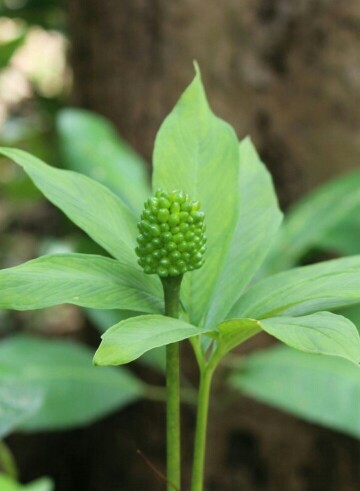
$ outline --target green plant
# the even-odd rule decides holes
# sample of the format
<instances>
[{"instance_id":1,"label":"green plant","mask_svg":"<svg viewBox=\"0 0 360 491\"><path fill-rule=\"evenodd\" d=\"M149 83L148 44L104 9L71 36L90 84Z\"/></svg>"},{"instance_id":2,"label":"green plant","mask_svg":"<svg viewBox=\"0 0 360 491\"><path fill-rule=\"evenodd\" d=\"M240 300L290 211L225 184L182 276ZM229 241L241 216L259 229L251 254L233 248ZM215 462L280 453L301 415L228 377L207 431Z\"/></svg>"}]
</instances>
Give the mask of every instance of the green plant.
<instances>
[{"instance_id":1,"label":"green plant","mask_svg":"<svg viewBox=\"0 0 360 491\"><path fill-rule=\"evenodd\" d=\"M237 358L236 352L229 357L228 368L230 389L235 388L261 401L290 412L301 418L360 437L360 416L355 405L349 404L349 400L357 400L360 396L360 380L357 367L347 360L324 357L315 357L284 347L280 349L276 347ZM303 198L290 209L285 218L265 261L256 275L257 280L270 275L302 264L316 261L321 257L350 255L360 253L360 171L357 170L326 183ZM63 163L70 169L84 173L108 186L123 199L129 200L127 182L136 179L140 184L139 189L145 188L145 195L151 193L144 173L145 163L119 137L109 123L101 117L87 111L76 109L64 109L58 116L58 130ZM94 310L88 313L101 333L109 326L135 313L128 311ZM151 362L153 368L164 371L164 352L160 348L146 353L140 361ZM357 305L338 312L352 320L355 325L360 326L360 309ZM329 379L336 390L329 391ZM261 363L264 355L264 360L271 359L271 363Z\"/></svg>"},{"instance_id":2,"label":"green plant","mask_svg":"<svg viewBox=\"0 0 360 491\"><path fill-rule=\"evenodd\" d=\"M360 255L297 268L251 283L264 260L281 223L282 214L279 210L271 179L248 138L239 143L231 127L213 115L208 105L198 73L160 129L155 143L153 186L168 192L179 190L200 201L206 217L208 248L205 254L205 264L199 269L185 273L180 287L180 275L168 276L164 282L165 303L160 279L155 275L146 275L136 264L136 226L142 203L150 197L144 175L138 181L128 180L120 185L127 199L117 196L104 186L83 175L53 168L24 152L12 149L2 149L1 153L19 164L47 197L115 259L97 255L71 254L46 256L0 272L0 307L23 310L41 308L61 303L71 303L93 309L117 309L125 311L123 319L105 332L94 359L96 365L119 365L131 362L156 347L167 346L168 408L168 490L180 489L181 479L179 456L179 393L178 342L189 339L200 369L200 381L192 485L192 491L202 491L207 417L212 377L217 366L229 351L261 331L265 331L289 346L308 353L336 356L360 363L360 339L356 327L346 318L327 311L360 303Z\"/></svg>"}]
</instances>

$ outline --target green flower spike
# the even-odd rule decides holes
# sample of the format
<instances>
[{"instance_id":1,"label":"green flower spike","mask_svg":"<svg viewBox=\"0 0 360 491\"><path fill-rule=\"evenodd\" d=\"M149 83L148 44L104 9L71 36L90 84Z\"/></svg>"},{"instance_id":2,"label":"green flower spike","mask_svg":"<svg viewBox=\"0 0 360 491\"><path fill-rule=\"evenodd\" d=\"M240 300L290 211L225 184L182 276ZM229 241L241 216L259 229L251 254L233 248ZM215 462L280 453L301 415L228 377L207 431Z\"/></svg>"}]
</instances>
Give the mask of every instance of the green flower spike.
<instances>
[{"instance_id":1,"label":"green flower spike","mask_svg":"<svg viewBox=\"0 0 360 491\"><path fill-rule=\"evenodd\" d=\"M138 246L135 251L139 258L138 262L146 274L157 274L161 277L178 276L201 267L204 262L205 245L206 241L204 219L205 215L200 209L200 202L190 200L189 195L177 190L170 192L159 190L145 202L143 212L138 227L140 234L137 238Z\"/></svg>"}]
</instances>

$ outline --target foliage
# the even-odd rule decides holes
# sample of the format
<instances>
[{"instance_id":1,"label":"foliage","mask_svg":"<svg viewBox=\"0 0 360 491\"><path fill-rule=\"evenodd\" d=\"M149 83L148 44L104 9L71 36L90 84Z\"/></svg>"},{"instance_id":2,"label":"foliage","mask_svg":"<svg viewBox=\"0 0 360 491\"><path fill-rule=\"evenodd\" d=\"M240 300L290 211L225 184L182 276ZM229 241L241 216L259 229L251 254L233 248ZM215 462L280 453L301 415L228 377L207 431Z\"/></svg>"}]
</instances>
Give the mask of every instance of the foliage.
<instances>
[{"instance_id":1,"label":"foliage","mask_svg":"<svg viewBox=\"0 0 360 491\"><path fill-rule=\"evenodd\" d=\"M31 414L23 415L22 420L13 420L13 429L18 428L28 431L63 429L85 425L104 415L141 397L144 391L143 386L129 371L111 369L96 370L91 363L91 351L83 346L64 341L39 339L27 336L14 336L2 342L0 346L0 378L2 387L6 385L12 388L11 396L14 403L10 409L1 415L0 421L15 408L25 406L25 400L32 409ZM31 391L28 395L23 391L24 387Z\"/></svg>"},{"instance_id":2,"label":"foliage","mask_svg":"<svg viewBox=\"0 0 360 491\"><path fill-rule=\"evenodd\" d=\"M212 371L230 350L262 331L300 351L339 357L343 359L302 355L284 348L248 356L243 367L234 371L230 378L232 385L258 398L309 419L358 435L359 420L344 403L332 406L332 416L319 399L329 389L325 384L333 372L337 373L336 383L345 400L356 396L355 369L360 360L360 337L355 325L349 319L329 311L360 304L360 255L284 270L296 265L311 247L331 245L341 252L357 251L356 247L346 247L337 237L336 228L347 227L350 237L356 224L352 214L360 207L357 173L311 195L292 211L279 232L282 217L270 177L249 138L238 142L232 128L212 114L198 73L160 129L155 143L153 189L181 190L200 200L206 216L208 243L204 268L185 274L182 287L180 320L162 316L163 308L160 278L144 275L138 266L135 253L136 225L142 200L150 194L145 171L139 158L116 138L111 127L100 118L82 111L66 110L59 118L62 151L68 166L83 173L55 168L20 150L1 148L0 153L20 165L45 196L111 256L83 254L59 254L46 256L0 272L0 308L21 310L36 309L67 302L91 309L108 309L114 325L105 332L94 359L96 365L122 365L154 350L189 338L201 370L201 383L209 389ZM73 345L15 337L1 347L4 382L21 387L30 385L39 391L32 393L34 409L31 414L22 414L21 402L11 411L5 432L17 427L32 429L55 427L60 428L84 423L146 394L143 385L126 371L100 371L89 366L89 356ZM307 399L299 403L299 392L286 393L283 383L303 387ZM329 217L328 193L335 201L345 196L336 213ZM78 377L92 385L97 382L97 392L79 391ZM315 395L308 378L313 366L321 388ZM54 371L59 374L65 393L54 391ZM72 390L84 397L75 405ZM64 408L59 420L53 409L60 406ZM105 323L101 311L96 318Z\"/></svg>"},{"instance_id":3,"label":"foliage","mask_svg":"<svg viewBox=\"0 0 360 491\"><path fill-rule=\"evenodd\" d=\"M345 360L326 357L317 357L299 352L282 346L278 346L254 353L246 358L241 368L233 371L230 377L230 384L235 388L259 400L289 412L306 420L339 430L360 438L360 423L358 407L358 403L360 396L360 385L359 368Z\"/></svg>"},{"instance_id":4,"label":"foliage","mask_svg":"<svg viewBox=\"0 0 360 491\"><path fill-rule=\"evenodd\" d=\"M235 261L232 242L240 215L237 189L239 185L239 151L233 143L234 135L231 129L215 117L209 108L202 87L198 74L160 130L156 143L154 161L154 185L170 189L181 187L202 199L208 225L209 250L207 254L208 267L186 275L188 280L185 286L184 303L192 325L207 325L214 334L218 331L214 322L220 314L216 310L211 320L205 319L206 306L212 303L213 296L219 297L219 303L231 306L226 292L216 287L220 274L228 273L223 280L231 284L235 275L231 265ZM136 217L120 197L115 196L111 191L87 177L73 172L52 168L22 151L2 148L1 153L19 163L36 184L51 201L65 212L72 220L118 260L112 267L123 266L136 268L134 258L134 249ZM287 312L295 316L324 309L348 305L359 301L360 287L359 276L356 269L360 263L360 259L355 256L351 259L334 261L292 271L279 279L275 276L258 284L243 295L235 288L233 295L239 298L225 316L235 318L250 316L259 319ZM37 275L37 287L52 290L58 281L57 271L78 277L78 263L82 258L69 255L61 257L45 257L47 275L38 275L39 259L17 269L4 270L1 274L5 290L12 291L24 283L21 269L26 267L26 276ZM107 260L89 256L84 269L87 275L100 275L96 280L90 280L94 294L83 293L77 284L78 296L71 293L71 276L65 278L65 283L61 284L51 303L73 302L96 308L115 308L111 302L101 305L101 289L96 293L103 280L107 282L108 275L99 264ZM17 301L5 300L1 307L24 309L44 307L34 291L32 302L20 294ZM269 240L254 243L251 254L263 256L270 244ZM159 285L154 277L147 293L153 292L153 297L159 296ZM328 281L321 279L330 276L332 291L336 287L340 293L334 298L329 298ZM251 149L242 153L244 159L255 159L252 144L247 142ZM294 346L302 349L302 335L300 330ZM242 221L253 224L252 214L248 213ZM139 280L138 288L142 298L145 297L144 287ZM278 228L279 221L276 216L271 224L273 230ZM140 302L131 308L140 311L146 311ZM252 297L261 309L251 308ZM9 277L15 282L10 289L6 283ZM67 290L69 285L69 298L64 299L62 292ZM241 263L241 249L237 251L237 260ZM349 355L350 360L357 361L357 355ZM276 209L276 198L272 199L272 207ZM275 288L281 288L277 295L273 295ZM141 343L141 331L137 329L138 338ZM59 258L62 262L60 269L56 263ZM263 185L259 192L255 197L263 194ZM338 326L335 330L341 333L343 328ZM272 189L271 181L267 181L268 188ZM299 291L299 280L304 288ZM302 309L293 305L306 305ZM101 357L101 347L96 360ZM246 280L251 279L252 271ZM348 343L346 335L343 342ZM267 302L266 295L271 295ZM163 344L168 344L165 337Z\"/></svg>"}]
</instances>

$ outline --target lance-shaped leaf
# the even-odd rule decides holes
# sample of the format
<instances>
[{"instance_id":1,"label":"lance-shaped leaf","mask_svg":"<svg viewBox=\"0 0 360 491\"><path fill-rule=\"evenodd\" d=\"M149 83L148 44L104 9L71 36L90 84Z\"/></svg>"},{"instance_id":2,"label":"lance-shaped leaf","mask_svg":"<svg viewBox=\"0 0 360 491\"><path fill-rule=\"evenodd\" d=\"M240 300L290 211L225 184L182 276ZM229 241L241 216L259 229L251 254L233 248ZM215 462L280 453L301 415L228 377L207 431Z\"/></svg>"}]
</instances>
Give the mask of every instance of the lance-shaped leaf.
<instances>
[{"instance_id":1,"label":"lance-shaped leaf","mask_svg":"<svg viewBox=\"0 0 360 491\"><path fill-rule=\"evenodd\" d=\"M98 330L103 333L110 327L128 318L143 315L145 312L137 312L125 310L110 310L86 309L86 312L89 317L94 323ZM146 366L150 366L152 368L163 373L165 372L166 358L166 354L165 347L159 347L143 354L138 360L138 362Z\"/></svg>"},{"instance_id":2,"label":"lance-shaped leaf","mask_svg":"<svg viewBox=\"0 0 360 491\"><path fill-rule=\"evenodd\" d=\"M311 422L342 431L356 437L360 438L360 413L359 409L360 393L360 368L343 359L324 356L315 356L307 354L282 346L276 347L248 355L240 368L232 373L230 382L233 387L258 400L281 409Z\"/></svg>"},{"instance_id":3,"label":"lance-shaped leaf","mask_svg":"<svg viewBox=\"0 0 360 491\"><path fill-rule=\"evenodd\" d=\"M119 198L103 185L85 176L72 171L62 170L49 166L40 160L21 150L6 148L0 148L0 153L20 165L36 185L51 202L62 210L74 223L82 229L94 240L112 255L120 260L135 264L136 256L134 251L137 232L136 227L137 217Z\"/></svg>"},{"instance_id":4,"label":"lance-shaped leaf","mask_svg":"<svg viewBox=\"0 0 360 491\"><path fill-rule=\"evenodd\" d=\"M113 126L105 119L94 113L79 109L63 109L57 117L57 126L60 139L60 149L67 167L71 170L84 174L102 183L117 194L134 210L139 213L144 202L151 193L150 184L145 162L118 136Z\"/></svg>"},{"instance_id":5,"label":"lance-shaped leaf","mask_svg":"<svg viewBox=\"0 0 360 491\"><path fill-rule=\"evenodd\" d=\"M338 259L303 267L280 273L258 282L243 295L235 305L229 315L229 319L249 317L259 319L280 315L295 316L307 314L322 310L330 310L360 303L360 255L346 258Z\"/></svg>"},{"instance_id":6,"label":"lance-shaped leaf","mask_svg":"<svg viewBox=\"0 0 360 491\"><path fill-rule=\"evenodd\" d=\"M237 138L232 128L213 114L207 102L199 72L181 97L174 109L166 119L160 129L155 142L153 183L154 189L161 188L169 191L176 189L185 191L195 200L200 200L206 216L205 220L207 228L208 248L205 258L207 264L198 271L185 275L183 285L184 299L188 306L191 322L198 325L207 308L217 280L237 222L239 204L238 193L239 151Z\"/></svg>"},{"instance_id":7,"label":"lance-shaped leaf","mask_svg":"<svg viewBox=\"0 0 360 491\"><path fill-rule=\"evenodd\" d=\"M142 397L144 392L142 383L126 369L116 369L110 368L98 371L92 364L92 350L71 342L56 340L49 340L27 336L16 336L2 342L0 346L0 360L3 365L9 368L9 372L0 372L0 383L26 386L40 392L42 396L41 404L37 411L20 425L21 429L27 431L50 430L76 427L91 423L117 409L127 405Z\"/></svg>"},{"instance_id":8,"label":"lance-shaped leaf","mask_svg":"<svg viewBox=\"0 0 360 491\"><path fill-rule=\"evenodd\" d=\"M206 320L206 325L215 325L224 318L241 294L242 290L251 280L263 261L268 252L282 219L282 214L279 208L271 177L266 168L261 161L250 139L247 138L240 143L240 169L238 190L240 198L240 211L235 233L232 238L231 246L226 257L214 294L211 300Z\"/></svg>"},{"instance_id":9,"label":"lance-shaped leaf","mask_svg":"<svg viewBox=\"0 0 360 491\"><path fill-rule=\"evenodd\" d=\"M160 312L163 307L160 282L154 287L154 279L145 275L136 268L112 259L100 256L79 254L57 254L42 257L12 268L0 270L0 309L29 310L43 308L64 303L69 303L85 307L104 309L125 308L131 310L145 312Z\"/></svg>"},{"instance_id":10,"label":"lance-shaped leaf","mask_svg":"<svg viewBox=\"0 0 360 491\"><path fill-rule=\"evenodd\" d=\"M149 350L163 346L205 333L209 330L196 327L181 320L159 315L147 315L127 319L117 324L106 331L102 336L102 341L94 357L94 364L102 366L109 365L119 365L128 363L136 359Z\"/></svg>"},{"instance_id":11,"label":"lance-shaped leaf","mask_svg":"<svg viewBox=\"0 0 360 491\"><path fill-rule=\"evenodd\" d=\"M266 271L277 271L291 268L311 247L334 246L336 251L337 245L347 248L342 239L345 231L348 237L356 226L359 235L360 197L360 171L355 171L344 176L333 180L310 193L297 203L286 216L282 227L266 266ZM352 224L348 229L344 231L344 223ZM360 249L359 243L356 252Z\"/></svg>"},{"instance_id":12,"label":"lance-shaped leaf","mask_svg":"<svg viewBox=\"0 0 360 491\"><path fill-rule=\"evenodd\" d=\"M319 312L314 314L300 317L277 317L265 319L260 322L261 327L267 332L291 347L308 353L329 355L342 357L358 364L360 363L360 337L358 331L351 321L342 316L333 314L328 312Z\"/></svg>"}]
</instances>

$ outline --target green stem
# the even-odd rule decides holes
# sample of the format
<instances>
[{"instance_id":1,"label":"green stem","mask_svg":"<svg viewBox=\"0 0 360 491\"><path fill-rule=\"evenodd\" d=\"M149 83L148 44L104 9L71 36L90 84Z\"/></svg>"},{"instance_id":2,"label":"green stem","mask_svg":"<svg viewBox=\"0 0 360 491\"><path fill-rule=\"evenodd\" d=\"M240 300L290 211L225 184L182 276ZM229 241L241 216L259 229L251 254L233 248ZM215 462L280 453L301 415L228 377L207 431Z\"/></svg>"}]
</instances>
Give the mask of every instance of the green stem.
<instances>
[{"instance_id":1,"label":"green stem","mask_svg":"<svg viewBox=\"0 0 360 491\"><path fill-rule=\"evenodd\" d=\"M18 471L15 459L10 449L4 441L0 441L0 466L1 470L16 480L18 479Z\"/></svg>"},{"instance_id":2,"label":"green stem","mask_svg":"<svg viewBox=\"0 0 360 491\"><path fill-rule=\"evenodd\" d=\"M196 429L194 448L194 452L192 476L191 491L203 491L204 481L204 468L205 462L206 440L207 427L209 404L209 400L211 388L212 376L215 368L208 366L201 371L199 390Z\"/></svg>"},{"instance_id":3,"label":"green stem","mask_svg":"<svg viewBox=\"0 0 360 491\"><path fill-rule=\"evenodd\" d=\"M167 390L162 386L148 385L144 385L144 397L148 399L153 401L166 402L167 400ZM188 403L186 404L197 406L197 391L191 388L181 387L180 391L181 393L181 402Z\"/></svg>"},{"instance_id":4,"label":"green stem","mask_svg":"<svg viewBox=\"0 0 360 491\"><path fill-rule=\"evenodd\" d=\"M166 346L166 376L167 398L167 478L168 482L167 487L167 491L181 490L181 470L180 431L180 382L179 343L174 343ZM165 308L165 315L176 318L179 318L180 298L180 289L182 276L162 278L164 292Z\"/></svg>"}]
</instances>

